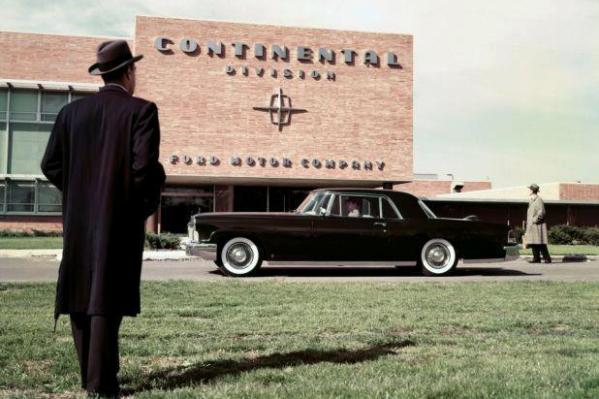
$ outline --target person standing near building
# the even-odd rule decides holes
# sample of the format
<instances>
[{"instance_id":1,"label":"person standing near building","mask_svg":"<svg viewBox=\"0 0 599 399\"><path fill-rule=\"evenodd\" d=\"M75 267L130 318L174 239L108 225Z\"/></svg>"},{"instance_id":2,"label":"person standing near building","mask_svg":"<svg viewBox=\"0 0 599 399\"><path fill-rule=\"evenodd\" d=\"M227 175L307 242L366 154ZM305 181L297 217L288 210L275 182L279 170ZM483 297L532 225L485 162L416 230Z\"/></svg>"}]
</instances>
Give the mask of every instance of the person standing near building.
<instances>
[{"instance_id":1,"label":"person standing near building","mask_svg":"<svg viewBox=\"0 0 599 399\"><path fill-rule=\"evenodd\" d=\"M533 253L533 258L531 263L540 263L541 259L541 254L545 263L551 263L551 258L547 247L548 241L547 224L546 226L545 219L546 213L544 203L541 197L538 195L539 191L539 186L536 184L532 184L528 187L530 191L529 204L527 212L526 239L527 246L531 248Z\"/></svg>"},{"instance_id":2,"label":"person standing near building","mask_svg":"<svg viewBox=\"0 0 599 399\"><path fill-rule=\"evenodd\" d=\"M117 376L119 368L118 335L122 316L136 316L140 311L140 280L145 232L145 221L157 208L165 179L164 169L158 160L159 156L160 133L157 107L154 103L132 96L135 89L135 64L143 55L133 56L126 41L116 40L101 43L96 51L97 62L87 70L92 75L101 76L105 84L96 94L66 105L58 114L41 163L41 169L50 182L62 191L63 243L63 255L58 274L55 308L55 321L60 314L70 314L71 327L80 367L82 387L90 393L102 396L117 396L119 391Z\"/></svg>"}]
</instances>

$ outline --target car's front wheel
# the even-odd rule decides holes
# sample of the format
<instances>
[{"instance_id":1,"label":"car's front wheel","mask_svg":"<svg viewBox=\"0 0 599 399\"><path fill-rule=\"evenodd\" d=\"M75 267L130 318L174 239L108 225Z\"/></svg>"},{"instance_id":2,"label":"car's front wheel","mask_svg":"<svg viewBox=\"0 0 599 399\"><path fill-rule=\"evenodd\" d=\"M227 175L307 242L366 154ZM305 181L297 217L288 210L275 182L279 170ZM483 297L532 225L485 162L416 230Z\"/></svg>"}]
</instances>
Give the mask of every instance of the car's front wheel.
<instances>
[{"instance_id":1,"label":"car's front wheel","mask_svg":"<svg viewBox=\"0 0 599 399\"><path fill-rule=\"evenodd\" d=\"M258 246L250 239L242 237L234 237L225 242L220 251L220 267L222 271L231 276L244 276L249 275L260 267L262 261Z\"/></svg>"},{"instance_id":2,"label":"car's front wheel","mask_svg":"<svg viewBox=\"0 0 599 399\"><path fill-rule=\"evenodd\" d=\"M433 276L443 275L451 271L456 265L458 260L456 251L453 245L448 240L437 238L426 242L422 248L419 261L423 274Z\"/></svg>"}]
</instances>

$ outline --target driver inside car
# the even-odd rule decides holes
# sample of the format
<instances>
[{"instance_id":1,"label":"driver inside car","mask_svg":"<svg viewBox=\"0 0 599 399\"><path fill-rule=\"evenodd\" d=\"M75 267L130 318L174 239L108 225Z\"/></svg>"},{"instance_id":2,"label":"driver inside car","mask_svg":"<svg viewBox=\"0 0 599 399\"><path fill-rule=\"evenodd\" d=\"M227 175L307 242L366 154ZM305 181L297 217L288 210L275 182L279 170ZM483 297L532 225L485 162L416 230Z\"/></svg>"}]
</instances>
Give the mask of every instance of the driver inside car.
<instances>
[{"instance_id":1,"label":"driver inside car","mask_svg":"<svg viewBox=\"0 0 599 399\"><path fill-rule=\"evenodd\" d=\"M351 199L346 202L346 212L349 217L360 217L359 205L357 201L358 200Z\"/></svg>"}]
</instances>

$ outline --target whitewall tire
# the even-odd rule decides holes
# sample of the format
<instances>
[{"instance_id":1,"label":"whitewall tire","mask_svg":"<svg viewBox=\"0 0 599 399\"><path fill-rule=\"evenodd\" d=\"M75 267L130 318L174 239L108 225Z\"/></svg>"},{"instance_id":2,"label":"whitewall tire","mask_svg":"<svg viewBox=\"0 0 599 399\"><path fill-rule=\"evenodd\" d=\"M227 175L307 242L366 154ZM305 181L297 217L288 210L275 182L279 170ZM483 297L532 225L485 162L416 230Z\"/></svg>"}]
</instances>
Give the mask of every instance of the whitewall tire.
<instances>
[{"instance_id":1,"label":"whitewall tire","mask_svg":"<svg viewBox=\"0 0 599 399\"><path fill-rule=\"evenodd\" d=\"M242 276L249 275L260 267L261 263L260 251L257 246L252 240L242 237L236 237L228 240L222 247L220 254L221 269L227 274L234 276Z\"/></svg>"},{"instance_id":2,"label":"whitewall tire","mask_svg":"<svg viewBox=\"0 0 599 399\"><path fill-rule=\"evenodd\" d=\"M419 263L421 264L423 274L428 275L442 275L451 271L457 263L457 256L456 251L452 244L448 241L440 238L436 238L430 240L425 243L421 251Z\"/></svg>"}]
</instances>

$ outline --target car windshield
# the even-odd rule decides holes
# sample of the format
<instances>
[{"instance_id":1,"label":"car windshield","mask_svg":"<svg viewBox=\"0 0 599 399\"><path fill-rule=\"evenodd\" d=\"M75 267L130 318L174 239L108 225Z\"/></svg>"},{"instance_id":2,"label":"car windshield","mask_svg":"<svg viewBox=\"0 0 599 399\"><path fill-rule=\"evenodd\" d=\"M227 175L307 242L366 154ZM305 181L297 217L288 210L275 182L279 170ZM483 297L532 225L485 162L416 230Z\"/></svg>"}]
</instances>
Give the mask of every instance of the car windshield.
<instances>
[{"instance_id":1,"label":"car windshield","mask_svg":"<svg viewBox=\"0 0 599 399\"><path fill-rule=\"evenodd\" d=\"M421 200L418 201L418 202L420 206L425 213L428 217L428 218L435 219L437 218L433 211Z\"/></svg>"},{"instance_id":2,"label":"car windshield","mask_svg":"<svg viewBox=\"0 0 599 399\"><path fill-rule=\"evenodd\" d=\"M325 192L314 192L310 193L298 207L296 211L297 213L306 214L316 214L318 209L319 204L320 204L327 193Z\"/></svg>"}]
</instances>

